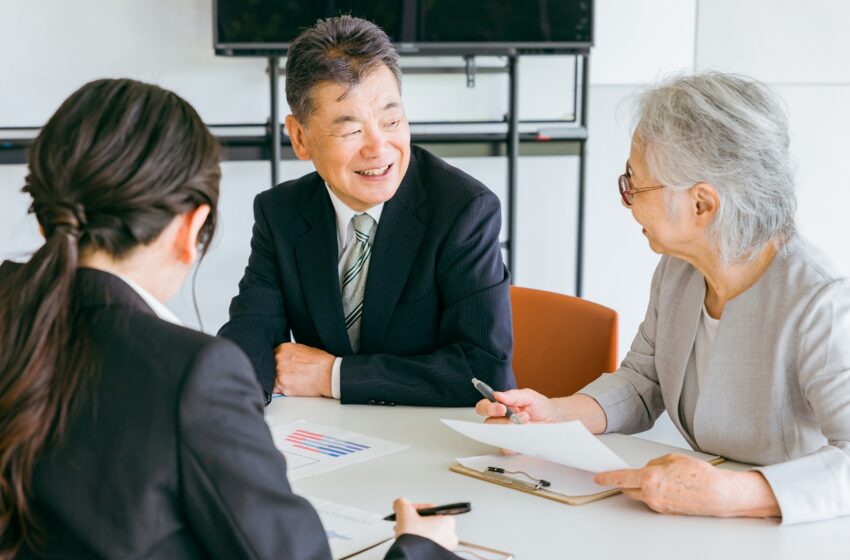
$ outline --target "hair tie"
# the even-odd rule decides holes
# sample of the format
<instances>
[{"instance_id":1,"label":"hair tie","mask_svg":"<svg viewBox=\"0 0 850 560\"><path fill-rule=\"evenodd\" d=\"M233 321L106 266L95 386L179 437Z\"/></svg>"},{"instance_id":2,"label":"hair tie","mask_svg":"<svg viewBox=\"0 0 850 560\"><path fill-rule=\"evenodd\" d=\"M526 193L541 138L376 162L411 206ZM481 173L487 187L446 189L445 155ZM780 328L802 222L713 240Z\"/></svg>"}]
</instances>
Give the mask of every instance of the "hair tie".
<instances>
[{"instance_id":1,"label":"hair tie","mask_svg":"<svg viewBox=\"0 0 850 560\"><path fill-rule=\"evenodd\" d=\"M42 206L42 207L36 211L39 221L45 229L45 233L49 236L58 231L59 232L67 233L77 238L81 236L87 225L87 221L85 212L85 208L82 204L60 201Z\"/></svg>"}]
</instances>

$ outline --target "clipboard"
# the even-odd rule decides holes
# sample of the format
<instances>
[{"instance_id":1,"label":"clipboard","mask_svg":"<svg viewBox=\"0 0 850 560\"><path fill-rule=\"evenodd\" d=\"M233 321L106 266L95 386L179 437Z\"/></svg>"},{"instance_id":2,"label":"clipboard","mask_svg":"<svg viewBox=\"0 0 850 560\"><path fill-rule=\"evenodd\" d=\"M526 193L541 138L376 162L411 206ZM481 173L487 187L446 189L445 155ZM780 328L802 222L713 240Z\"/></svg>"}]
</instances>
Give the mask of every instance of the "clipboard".
<instances>
[{"instance_id":1,"label":"clipboard","mask_svg":"<svg viewBox=\"0 0 850 560\"><path fill-rule=\"evenodd\" d=\"M458 547L453 551L456 555L465 560L515 560L514 554L470 543L463 541L459 541Z\"/></svg>"},{"instance_id":2,"label":"clipboard","mask_svg":"<svg viewBox=\"0 0 850 560\"><path fill-rule=\"evenodd\" d=\"M610 489L587 495L568 495L548 490L544 488L538 488L535 484L506 475L493 472L484 472L457 464L448 467L450 471L495 484L572 506L580 506L622 493L620 489ZM715 457L708 461L711 465L718 465L726 460L722 457Z\"/></svg>"}]
</instances>

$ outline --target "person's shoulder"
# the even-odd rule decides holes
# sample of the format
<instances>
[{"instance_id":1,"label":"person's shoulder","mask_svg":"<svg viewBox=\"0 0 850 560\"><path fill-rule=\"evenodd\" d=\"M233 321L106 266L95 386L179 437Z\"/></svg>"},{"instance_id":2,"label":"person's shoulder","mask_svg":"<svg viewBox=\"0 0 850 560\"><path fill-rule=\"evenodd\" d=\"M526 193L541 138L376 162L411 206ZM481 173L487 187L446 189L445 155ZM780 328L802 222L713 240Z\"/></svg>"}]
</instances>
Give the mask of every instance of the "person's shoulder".
<instances>
[{"instance_id":1,"label":"person's shoulder","mask_svg":"<svg viewBox=\"0 0 850 560\"><path fill-rule=\"evenodd\" d=\"M820 248L801 236L797 236L780 249L777 255L781 267L786 275L795 277L795 280L806 285L813 284L825 284L844 279L837 269L832 261Z\"/></svg>"},{"instance_id":2,"label":"person's shoulder","mask_svg":"<svg viewBox=\"0 0 850 560\"><path fill-rule=\"evenodd\" d=\"M322 181L317 172L314 171L301 177L278 184L258 194L255 199L255 203L264 207L268 205L273 205L276 209L297 208L314 194L316 189L322 185Z\"/></svg>"},{"instance_id":3,"label":"person's shoulder","mask_svg":"<svg viewBox=\"0 0 850 560\"><path fill-rule=\"evenodd\" d=\"M134 309L113 307L101 320L98 330L105 343L112 341L113 352L118 352L138 363L147 365L153 379L161 378L169 384L169 379L177 382L192 372L200 360L213 365L216 369L234 367L241 369L250 365L242 350L233 342L225 338L212 336L185 326L169 322L155 315ZM204 359L211 356L215 359Z\"/></svg>"},{"instance_id":4,"label":"person's shoulder","mask_svg":"<svg viewBox=\"0 0 850 560\"><path fill-rule=\"evenodd\" d=\"M775 268L770 277L771 283L776 284L776 289L782 292L786 297L799 302L829 293L843 293L849 297L850 280L838 271L831 259L818 247L803 237L798 235L782 247L775 258Z\"/></svg>"},{"instance_id":5,"label":"person's shoulder","mask_svg":"<svg viewBox=\"0 0 850 560\"><path fill-rule=\"evenodd\" d=\"M411 155L415 160L422 185L435 195L435 199L441 203L454 207L469 201L479 196L492 197L497 200L496 196L484 183L421 147L411 145Z\"/></svg>"}]
</instances>

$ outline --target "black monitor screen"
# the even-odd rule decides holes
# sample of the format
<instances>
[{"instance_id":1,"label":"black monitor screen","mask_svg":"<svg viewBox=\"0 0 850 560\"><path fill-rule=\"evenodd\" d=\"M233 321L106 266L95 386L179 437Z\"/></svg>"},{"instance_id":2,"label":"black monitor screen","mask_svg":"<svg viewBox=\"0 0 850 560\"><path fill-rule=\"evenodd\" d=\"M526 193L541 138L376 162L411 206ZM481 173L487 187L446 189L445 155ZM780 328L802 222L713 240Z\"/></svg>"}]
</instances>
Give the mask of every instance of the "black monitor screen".
<instances>
[{"instance_id":1,"label":"black monitor screen","mask_svg":"<svg viewBox=\"0 0 850 560\"><path fill-rule=\"evenodd\" d=\"M447 48L511 46L532 48L548 48L589 46L592 41L592 0L216 0L215 49L231 54L244 50L284 50L298 34L321 18L349 14L371 20L385 30L396 45L429 50Z\"/></svg>"}]
</instances>

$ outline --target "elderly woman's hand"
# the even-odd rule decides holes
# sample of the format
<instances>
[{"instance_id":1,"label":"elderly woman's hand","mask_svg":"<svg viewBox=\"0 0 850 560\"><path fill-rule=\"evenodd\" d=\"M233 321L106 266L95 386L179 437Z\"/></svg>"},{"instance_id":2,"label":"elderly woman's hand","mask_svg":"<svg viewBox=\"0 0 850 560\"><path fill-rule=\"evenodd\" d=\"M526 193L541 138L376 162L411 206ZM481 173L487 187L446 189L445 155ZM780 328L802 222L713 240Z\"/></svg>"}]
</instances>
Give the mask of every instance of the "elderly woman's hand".
<instances>
[{"instance_id":1,"label":"elderly woman's hand","mask_svg":"<svg viewBox=\"0 0 850 560\"><path fill-rule=\"evenodd\" d=\"M479 401L476 405L476 411L479 415L488 417L484 422L493 423L505 423L509 420L504 416L506 410L505 406L510 406L522 422L539 422L546 423L579 420L593 433L604 433L607 423L607 419L603 410L596 400L583 394L577 394L566 397L551 399L531 389L519 389L506 391L496 391L494 395L498 402L493 403L485 399Z\"/></svg>"},{"instance_id":2,"label":"elderly woman's hand","mask_svg":"<svg viewBox=\"0 0 850 560\"><path fill-rule=\"evenodd\" d=\"M494 396L498 402L491 402L484 398L476 404L476 412L480 415L488 418L484 422L493 423L507 423L506 412L506 406L510 406L522 422L553 422L562 421L559 410L554 401L537 392L530 389L517 389L505 391L495 391Z\"/></svg>"},{"instance_id":3,"label":"elderly woman's hand","mask_svg":"<svg viewBox=\"0 0 850 560\"><path fill-rule=\"evenodd\" d=\"M620 487L626 496L643 502L653 510L662 513L727 517L734 516L767 517L780 515L780 510L772 490L762 475L756 471L740 472L721 470L708 463L689 456L678 454L669 454L651 461L642 469L612 471L598 474L594 479L597 484Z\"/></svg>"}]
</instances>

